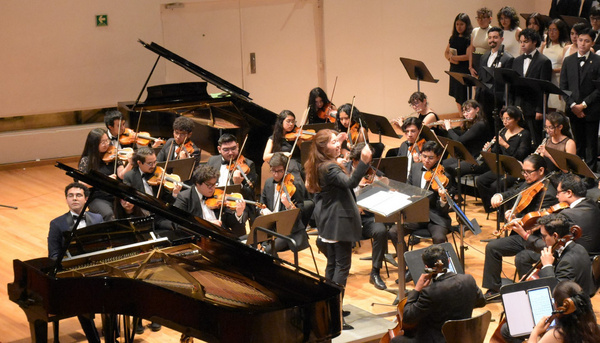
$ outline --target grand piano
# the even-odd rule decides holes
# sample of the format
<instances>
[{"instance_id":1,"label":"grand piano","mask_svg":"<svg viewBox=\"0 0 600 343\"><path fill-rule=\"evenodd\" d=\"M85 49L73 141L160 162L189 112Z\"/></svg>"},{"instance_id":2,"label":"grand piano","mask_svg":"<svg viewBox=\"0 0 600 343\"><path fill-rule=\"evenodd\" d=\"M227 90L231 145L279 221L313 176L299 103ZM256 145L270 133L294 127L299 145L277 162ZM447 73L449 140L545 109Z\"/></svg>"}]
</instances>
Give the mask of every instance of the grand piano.
<instances>
[{"instance_id":1,"label":"grand piano","mask_svg":"<svg viewBox=\"0 0 600 343\"><path fill-rule=\"evenodd\" d=\"M69 236L70 242L77 236L76 244L68 244L70 255L55 261L44 257L27 261L13 260L15 282L8 284L9 299L23 308L31 327L32 342L47 342L47 323L82 314L99 313L139 317L159 323L189 336L210 342L327 342L341 333L341 288L319 276L298 266L264 253L238 241L227 232L206 221L169 207L159 200L96 172L85 174L68 166L58 163L67 175L135 204L176 224L178 229L174 232L188 239L168 240L142 230L135 230L138 242L120 247L102 246L100 238L76 232ZM101 230L85 229L119 241L128 230L121 224L112 231L104 226Z\"/></svg>"},{"instance_id":2,"label":"grand piano","mask_svg":"<svg viewBox=\"0 0 600 343\"><path fill-rule=\"evenodd\" d=\"M248 92L215 75L171 51L155 43L146 43L140 40L142 46L163 58L181 67L206 81L159 85L147 87L147 97L143 102L139 102L143 89L136 101L119 102L118 107L122 112L128 114L131 128L139 127L141 131L149 132L153 137L172 137L172 122L179 116L186 116L194 120L195 126L192 141L203 150L213 155L217 154L217 141L222 133L230 133L236 136L241 145L245 136L248 135L248 143L242 153L257 164L257 171L260 171L264 147L272 131L277 115L271 111L253 102ZM211 96L207 91L208 82L224 92Z\"/></svg>"}]
</instances>

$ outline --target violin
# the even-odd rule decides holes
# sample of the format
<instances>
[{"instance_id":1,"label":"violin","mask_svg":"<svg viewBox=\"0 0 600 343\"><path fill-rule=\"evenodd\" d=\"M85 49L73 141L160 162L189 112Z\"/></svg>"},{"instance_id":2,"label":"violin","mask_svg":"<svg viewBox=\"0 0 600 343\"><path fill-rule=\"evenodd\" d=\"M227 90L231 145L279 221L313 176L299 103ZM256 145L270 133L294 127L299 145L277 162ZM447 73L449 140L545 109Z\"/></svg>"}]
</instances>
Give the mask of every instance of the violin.
<instances>
[{"instance_id":1,"label":"violin","mask_svg":"<svg viewBox=\"0 0 600 343\"><path fill-rule=\"evenodd\" d=\"M134 152L132 148L123 148L118 150L118 154L117 153L117 148L114 146L110 146L104 154L102 158L102 159L105 163L109 163L114 161L117 157L117 154L118 156L118 160L122 161L126 161L132 156Z\"/></svg>"},{"instance_id":2,"label":"violin","mask_svg":"<svg viewBox=\"0 0 600 343\"><path fill-rule=\"evenodd\" d=\"M423 138L419 140L411 146L409 147L408 151L408 155L413 157L413 162L419 162L420 160L420 153L424 144L427 141Z\"/></svg>"},{"instance_id":3,"label":"violin","mask_svg":"<svg viewBox=\"0 0 600 343\"><path fill-rule=\"evenodd\" d=\"M236 163L230 163L227 168L230 174L236 170L240 170L241 175L246 181L248 185L248 186L253 187L253 184L247 175L250 171L250 167L246 164L245 159L242 155L239 155L238 160L237 158Z\"/></svg>"},{"instance_id":4,"label":"violin","mask_svg":"<svg viewBox=\"0 0 600 343\"><path fill-rule=\"evenodd\" d=\"M351 143L358 143L360 138L361 129L359 124L358 123L354 123L350 128L350 139Z\"/></svg>"},{"instance_id":5,"label":"violin","mask_svg":"<svg viewBox=\"0 0 600 343\"><path fill-rule=\"evenodd\" d=\"M329 122L333 123L336 121L337 111L336 107L330 101L328 104L317 111L317 115L320 119L324 120L328 120Z\"/></svg>"},{"instance_id":6,"label":"violin","mask_svg":"<svg viewBox=\"0 0 600 343\"><path fill-rule=\"evenodd\" d=\"M437 192L440 188L440 184L439 186L438 182L442 184L442 188L447 186L449 182L449 180L445 173L444 167L441 164L436 167L433 172L430 170L426 171L424 177L426 181L431 183L431 189ZM433 178L434 178L437 177L437 182L431 182Z\"/></svg>"},{"instance_id":7,"label":"violin","mask_svg":"<svg viewBox=\"0 0 600 343\"><path fill-rule=\"evenodd\" d=\"M293 195L294 195L296 191L296 187L294 184L294 177L291 173L287 173L289 174L286 174L282 181L277 184L276 186L276 190L278 193L283 191L281 190L282 185L284 186L283 192L290 196L290 200Z\"/></svg>"},{"instance_id":8,"label":"violin","mask_svg":"<svg viewBox=\"0 0 600 343\"><path fill-rule=\"evenodd\" d=\"M562 210L571 207L566 202L562 202L540 211L533 211L528 213L518 220L514 220L506 224L501 228L499 232L495 232L493 233L496 237L500 236L504 232L511 232L516 222L520 225L526 230L531 230L536 226L537 222L540 218L549 214L558 212Z\"/></svg>"},{"instance_id":9,"label":"violin","mask_svg":"<svg viewBox=\"0 0 600 343\"><path fill-rule=\"evenodd\" d=\"M178 146L175 150L175 153L178 157L182 149L186 152L189 158L194 152L194 143L193 145L192 141L188 141L183 144Z\"/></svg>"},{"instance_id":10,"label":"violin","mask_svg":"<svg viewBox=\"0 0 600 343\"><path fill-rule=\"evenodd\" d=\"M185 190L191 187L183 183L178 175L165 173L164 169L158 165L154 170L154 175L147 181L149 185L154 186L158 186L162 183L167 190L172 191L176 186L181 185Z\"/></svg>"},{"instance_id":11,"label":"violin","mask_svg":"<svg viewBox=\"0 0 600 343\"><path fill-rule=\"evenodd\" d=\"M307 130L302 130L300 133L300 128L296 126L292 132L291 132L284 135L285 139L289 141L294 141L298 135L300 136L299 140L307 141L312 140L312 138L316 135L316 131L311 129Z\"/></svg>"},{"instance_id":12,"label":"violin","mask_svg":"<svg viewBox=\"0 0 600 343\"><path fill-rule=\"evenodd\" d=\"M132 145L134 142L142 146L148 146L152 142L160 141L164 145L164 140L157 138L151 137L148 132L141 132L137 133L132 129L126 128L124 133L120 134L119 140L120 144L125 145Z\"/></svg>"},{"instance_id":13,"label":"violin","mask_svg":"<svg viewBox=\"0 0 600 343\"><path fill-rule=\"evenodd\" d=\"M232 193L224 195L224 191L220 189L215 189L213 197L206 199L206 204L209 209L219 209L225 200L224 206L232 210L236 210L237 202L238 200L242 200L249 204L256 206L262 209L266 208L266 205L261 203L244 199L242 194L238 193Z\"/></svg>"}]
</instances>

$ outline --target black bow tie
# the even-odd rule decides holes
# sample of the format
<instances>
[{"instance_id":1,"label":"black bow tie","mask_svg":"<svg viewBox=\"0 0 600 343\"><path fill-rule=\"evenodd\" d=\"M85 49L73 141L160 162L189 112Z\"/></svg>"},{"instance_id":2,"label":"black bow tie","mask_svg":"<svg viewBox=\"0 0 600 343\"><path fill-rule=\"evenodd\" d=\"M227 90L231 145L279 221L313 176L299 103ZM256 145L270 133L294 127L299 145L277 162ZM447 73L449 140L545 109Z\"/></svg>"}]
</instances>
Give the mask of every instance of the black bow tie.
<instances>
[{"instance_id":1,"label":"black bow tie","mask_svg":"<svg viewBox=\"0 0 600 343\"><path fill-rule=\"evenodd\" d=\"M224 165L229 165L230 163L230 162L223 159L222 160L221 164Z\"/></svg>"},{"instance_id":2,"label":"black bow tie","mask_svg":"<svg viewBox=\"0 0 600 343\"><path fill-rule=\"evenodd\" d=\"M578 57L578 59L580 63L583 62L585 63L586 59L586 57L584 56L580 56L582 57Z\"/></svg>"},{"instance_id":3,"label":"black bow tie","mask_svg":"<svg viewBox=\"0 0 600 343\"><path fill-rule=\"evenodd\" d=\"M80 215L73 215L73 219L74 221L78 220L79 216Z\"/></svg>"},{"instance_id":4,"label":"black bow tie","mask_svg":"<svg viewBox=\"0 0 600 343\"><path fill-rule=\"evenodd\" d=\"M526 59L532 59L533 57L533 56L529 54L525 54L524 57Z\"/></svg>"},{"instance_id":5,"label":"black bow tie","mask_svg":"<svg viewBox=\"0 0 600 343\"><path fill-rule=\"evenodd\" d=\"M117 141L118 140L117 137L114 136L109 139L112 141Z\"/></svg>"}]
</instances>

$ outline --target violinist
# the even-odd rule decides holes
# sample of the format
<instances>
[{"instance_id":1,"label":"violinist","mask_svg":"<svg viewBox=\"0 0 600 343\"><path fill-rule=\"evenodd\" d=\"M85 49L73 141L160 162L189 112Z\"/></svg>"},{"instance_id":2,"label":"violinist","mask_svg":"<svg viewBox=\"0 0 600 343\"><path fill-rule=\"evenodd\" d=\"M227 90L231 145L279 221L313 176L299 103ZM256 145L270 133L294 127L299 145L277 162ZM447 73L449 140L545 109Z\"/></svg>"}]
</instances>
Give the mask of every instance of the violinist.
<instances>
[{"instance_id":1,"label":"violinist","mask_svg":"<svg viewBox=\"0 0 600 343\"><path fill-rule=\"evenodd\" d=\"M157 158L158 162L163 162L168 160L173 160L189 158L194 158L197 165L200 161L201 151L191 140L192 135L195 124L193 120L187 117L180 116L173 121L173 138L168 139L159 153L158 153ZM169 153L173 154L169 157Z\"/></svg>"},{"instance_id":2,"label":"violinist","mask_svg":"<svg viewBox=\"0 0 600 343\"><path fill-rule=\"evenodd\" d=\"M589 295L586 294L578 284L572 281L561 281L554 289L553 293L554 303L557 308L564 304L565 300L570 299L574 307L574 311L570 313L558 314L555 327L548 330L551 321L546 323L548 317L542 318L531 333L528 340L529 343L592 343L597 342L600 335L600 329L597 324L596 318Z\"/></svg>"},{"instance_id":3,"label":"violinist","mask_svg":"<svg viewBox=\"0 0 600 343\"><path fill-rule=\"evenodd\" d=\"M125 173L132 169L132 165L131 160L126 161L122 161L114 157L110 160L104 161L103 156L104 158L110 146L110 140L108 137L107 131L101 128L97 128L89 131L82 154L79 161L78 169L83 172L87 173L93 170L114 178L123 179ZM101 214L105 221L112 220L114 216L112 206L114 200L113 196L101 190L96 190L92 196L92 200L89 206L90 211Z\"/></svg>"},{"instance_id":4,"label":"violinist","mask_svg":"<svg viewBox=\"0 0 600 343\"><path fill-rule=\"evenodd\" d=\"M264 162L269 162L275 152L282 152L286 157L291 158L290 164L288 171L300 178L302 178L301 173L302 168L301 161L301 155L299 147L294 148L293 154L292 150L295 141L289 141L283 137L296 129L296 117L294 113L288 110L283 110L279 114L274 127L272 136L270 136L264 149L263 158Z\"/></svg>"},{"instance_id":5,"label":"violinist","mask_svg":"<svg viewBox=\"0 0 600 343\"><path fill-rule=\"evenodd\" d=\"M254 200L254 186L258 179L256 168L254 162L244 156L240 157L240 149L236 136L225 132L219 139L217 148L220 155L211 156L207 162L208 165L212 166L221 173L216 186L225 186L229 178L229 185L241 185L244 198L248 200ZM230 167L236 169L232 171L229 170Z\"/></svg>"},{"instance_id":6,"label":"violinist","mask_svg":"<svg viewBox=\"0 0 600 343\"><path fill-rule=\"evenodd\" d=\"M500 301L499 294L501 283L502 260L503 256L515 256L515 263L518 275L522 277L531 267L531 260L534 253L542 249L544 245L540 238L540 231L528 232L521 225L513 222L511 236L493 240L486 245L482 287L489 289L486 293L486 299L490 302ZM527 157L523 163L523 175L525 182L503 193L495 194L491 200L492 206L497 207L505 200L510 198L532 186L544 178L546 168L545 161L541 156L532 154ZM523 204L530 201L521 211L513 215L509 210L506 214L506 218L520 217L530 212L537 211L543 208L547 208L557 203L556 196L557 192L552 183L548 183L547 190L541 189L528 199L522 198Z\"/></svg>"},{"instance_id":7,"label":"violinist","mask_svg":"<svg viewBox=\"0 0 600 343\"><path fill-rule=\"evenodd\" d=\"M548 277L555 278L559 283L565 281L572 281L581 287L583 294L593 296L596 290L593 280L591 262L587 251L580 245L571 239L571 228L574 224L565 216L561 213L553 214L539 218L538 224L546 247L542 250L540 259L541 269L539 269L539 277L544 278ZM508 342L522 342L523 338L514 338L510 336L507 325L504 324L501 331L503 338ZM575 342L581 342L579 339Z\"/></svg>"},{"instance_id":8,"label":"violinist","mask_svg":"<svg viewBox=\"0 0 600 343\"><path fill-rule=\"evenodd\" d=\"M413 163L421 162L420 154L422 147L425 142L425 139L419 137L422 125L421 120L415 117L410 117L403 121L401 129L406 137L406 141L403 142L398 149L397 156L405 156L409 157L408 159L407 176L410 172L412 164Z\"/></svg>"},{"instance_id":9,"label":"violinist","mask_svg":"<svg viewBox=\"0 0 600 343\"><path fill-rule=\"evenodd\" d=\"M120 135L124 133L126 128L125 124L125 120L122 113L117 110L110 110L105 113L104 120L107 130L107 134L111 142L111 145L119 149L126 147L131 147L131 145L123 146L119 141Z\"/></svg>"},{"instance_id":10,"label":"violinist","mask_svg":"<svg viewBox=\"0 0 600 343\"><path fill-rule=\"evenodd\" d=\"M470 318L475 307L485 307L485 300L473 277L468 274L457 274L447 269L449 264L447 253L440 245L435 244L426 248L423 253L422 257L425 267L436 270L432 273L425 273L421 274L413 290L408 293L402 319L403 324L415 324L414 329L404 331L404 335L393 338L391 342L398 343L409 342L430 343L445 342L442 332L442 326L446 321ZM435 269L441 266L440 271Z\"/></svg>"},{"instance_id":11,"label":"violinist","mask_svg":"<svg viewBox=\"0 0 600 343\"><path fill-rule=\"evenodd\" d=\"M177 198L173 206L228 230L237 237L242 236L246 234L246 225L247 215L245 210L246 206L245 201L241 200L236 201L235 205L235 209L224 207L221 214L221 207L210 208L206 201L214 196L219 173L218 169L208 165L201 165L192 173L192 179L194 186L181 192Z\"/></svg>"},{"instance_id":12,"label":"violinist","mask_svg":"<svg viewBox=\"0 0 600 343\"><path fill-rule=\"evenodd\" d=\"M501 116L504 127L499 133L499 142L493 142L490 152L494 152L498 151L501 154L511 156L521 161L531 153L531 137L529 132L521 127L522 117L522 113L520 109L515 106L508 106L501 111ZM504 182L503 180L499 180L498 176L495 172L490 170L482 174L476 178L476 182L478 193L482 200L486 213L490 213L492 209L490 202L492 194L496 192L498 182ZM505 179L508 188L516 182L515 178L509 175ZM489 144L487 142L483 149L486 149Z\"/></svg>"},{"instance_id":13,"label":"violinist","mask_svg":"<svg viewBox=\"0 0 600 343\"><path fill-rule=\"evenodd\" d=\"M338 115L336 121L336 127L339 132L338 139L342 139L342 155L346 156L358 142L364 142L367 137L367 128L361 125L360 112L355 106L353 109L351 104L347 103L338 108ZM364 122L361 123L364 125ZM347 128L350 127L350 130Z\"/></svg>"},{"instance_id":14,"label":"violinist","mask_svg":"<svg viewBox=\"0 0 600 343\"><path fill-rule=\"evenodd\" d=\"M397 243L397 235L388 235L388 231L384 223L379 222L375 222L375 215L371 212L359 208L362 227L362 235L364 239L372 238L372 267L369 281L376 288L382 290L388 288L380 275L380 269L381 269L388 237L391 237L395 247ZM350 153L349 158L350 161L346 163L346 170L350 175L360 162L361 152L365 145L362 141L354 147ZM361 183L365 182L365 179L370 178L386 179L381 172L375 172L376 175L369 175L365 177ZM355 194L358 190L360 186L354 189Z\"/></svg>"},{"instance_id":15,"label":"violinist","mask_svg":"<svg viewBox=\"0 0 600 343\"><path fill-rule=\"evenodd\" d=\"M449 206L446 200L446 195L440 188L437 192L433 192L428 196L429 200L429 222L417 223L410 223L406 224L405 236L412 231L416 231L420 229L427 229L431 234L434 245L447 242L446 236L451 228L451 220L449 216ZM431 174L435 172L443 152L443 148L433 141L424 142L421 154L422 162L413 164L407 182L408 184L425 189L431 188L430 184L435 182L432 177L429 182L426 179L426 174ZM439 170L444 170L441 166ZM405 244L404 239L401 243Z\"/></svg>"},{"instance_id":16,"label":"violinist","mask_svg":"<svg viewBox=\"0 0 600 343\"><path fill-rule=\"evenodd\" d=\"M124 183L133 187L143 193L156 197L160 186L151 186L148 181L154 177L160 177L156 175L156 170L157 158L152 148L146 147L140 147L134 154L132 159L136 167L134 168L125 175ZM170 194L163 186L161 191L160 198L165 201L171 203L178 195L182 187L180 183L176 186Z\"/></svg>"},{"instance_id":17,"label":"violinist","mask_svg":"<svg viewBox=\"0 0 600 343\"><path fill-rule=\"evenodd\" d=\"M309 94L308 103L307 107L310 107L308 114L308 124L319 123L326 123L332 121L328 118L332 115L335 115L336 111L336 107L330 101L327 95L324 90L319 87L316 87L311 90Z\"/></svg>"},{"instance_id":18,"label":"violinist","mask_svg":"<svg viewBox=\"0 0 600 343\"><path fill-rule=\"evenodd\" d=\"M288 159L283 153L277 151L269 161L270 171L272 176L266 180L262 190L261 198L260 202L268 207L260 212L262 215L289 210L295 208L300 208L301 212L291 233L290 237L294 239L297 245L298 251L308 247L308 237L306 233L306 223L303 222L304 209L304 195L306 192L304 184L301 180L295 180L289 184L284 184L285 189L281 189L281 183L284 179L285 169L287 165ZM276 237L275 242L275 251L283 251L293 248L286 242ZM267 247L267 251L271 250Z\"/></svg>"}]
</instances>

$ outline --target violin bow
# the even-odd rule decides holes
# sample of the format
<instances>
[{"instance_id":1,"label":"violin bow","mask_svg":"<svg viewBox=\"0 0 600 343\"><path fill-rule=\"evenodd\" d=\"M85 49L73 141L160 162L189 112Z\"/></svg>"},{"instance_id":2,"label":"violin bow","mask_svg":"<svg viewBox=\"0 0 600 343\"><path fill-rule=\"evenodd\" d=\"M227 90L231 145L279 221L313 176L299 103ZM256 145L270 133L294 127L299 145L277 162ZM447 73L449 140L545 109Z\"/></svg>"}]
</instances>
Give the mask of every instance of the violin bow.
<instances>
[{"instance_id":1,"label":"violin bow","mask_svg":"<svg viewBox=\"0 0 600 343\"><path fill-rule=\"evenodd\" d=\"M244 150L248 137L248 133L245 137L244 141L240 150L237 157L236 162L234 166L234 170L237 169L238 169L243 177L251 188L252 187L254 186L247 176L243 171L239 164L239 162L242 157L242 151Z\"/></svg>"},{"instance_id":2,"label":"violin bow","mask_svg":"<svg viewBox=\"0 0 600 343\"><path fill-rule=\"evenodd\" d=\"M308 106L304 113L302 123L299 129L293 145L291 150L290 151L290 159L293 152L294 150L297 145L297 143L299 139L302 134L303 130L303 126L304 126L308 118L308 113L310 109L310 106ZM288 166L289 164L289 158L288 160Z\"/></svg>"},{"instance_id":3,"label":"violin bow","mask_svg":"<svg viewBox=\"0 0 600 343\"><path fill-rule=\"evenodd\" d=\"M417 135L417 137L414 144L409 148L409 154L413 155L412 154L416 148L418 150L418 146L417 144L421 135L424 125L421 125L421 127ZM420 151L416 151L418 152L416 153L420 153Z\"/></svg>"},{"instance_id":4,"label":"violin bow","mask_svg":"<svg viewBox=\"0 0 600 343\"><path fill-rule=\"evenodd\" d=\"M232 176L232 173L228 173L227 181L226 182L224 186L223 193L223 200L221 205L220 208L218 220L221 221L225 200L225 198L227 194L227 188ZM231 168L233 160L230 160L228 168L228 170L231 170Z\"/></svg>"},{"instance_id":5,"label":"violin bow","mask_svg":"<svg viewBox=\"0 0 600 343\"><path fill-rule=\"evenodd\" d=\"M354 95L352 101L351 106L351 110L349 116L349 122L347 131L347 135L349 140L352 145L354 145L354 143L352 140L351 136L350 131L352 124L352 118L354 109L355 97Z\"/></svg>"},{"instance_id":6,"label":"violin bow","mask_svg":"<svg viewBox=\"0 0 600 343\"><path fill-rule=\"evenodd\" d=\"M426 190L429 190L433 181L434 181L434 177L435 177L439 168L440 167L442 158L441 158L445 153L448 145L447 143L444 147L442 154L440 156L440 160L438 161L436 166L433 172L432 177L427 186Z\"/></svg>"},{"instance_id":7,"label":"violin bow","mask_svg":"<svg viewBox=\"0 0 600 343\"><path fill-rule=\"evenodd\" d=\"M119 118L119 124L117 139L117 144L115 147L115 153L114 168L113 173L116 177L117 171L118 159L120 142L119 141L121 134L121 128L122 118Z\"/></svg>"},{"instance_id":8,"label":"violin bow","mask_svg":"<svg viewBox=\"0 0 600 343\"><path fill-rule=\"evenodd\" d=\"M332 91L331 96L329 100L330 104L333 104L333 99L337 83L338 77L337 75L334 82L334 85Z\"/></svg>"}]
</instances>

